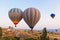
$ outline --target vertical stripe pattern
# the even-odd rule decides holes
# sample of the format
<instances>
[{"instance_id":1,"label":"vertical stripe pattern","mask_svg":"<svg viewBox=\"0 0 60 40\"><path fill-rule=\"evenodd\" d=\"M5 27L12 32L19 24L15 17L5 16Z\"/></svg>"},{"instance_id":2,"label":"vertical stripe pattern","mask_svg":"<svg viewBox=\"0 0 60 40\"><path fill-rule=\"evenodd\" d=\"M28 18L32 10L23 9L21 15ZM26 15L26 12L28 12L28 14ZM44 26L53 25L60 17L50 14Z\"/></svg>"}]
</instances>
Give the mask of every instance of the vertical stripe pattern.
<instances>
[{"instance_id":1,"label":"vertical stripe pattern","mask_svg":"<svg viewBox=\"0 0 60 40\"><path fill-rule=\"evenodd\" d=\"M19 23L18 22L22 19L22 11L20 9L16 8L12 8L8 13L9 17L15 25Z\"/></svg>"},{"instance_id":2,"label":"vertical stripe pattern","mask_svg":"<svg viewBox=\"0 0 60 40\"><path fill-rule=\"evenodd\" d=\"M25 21L29 26L30 28L35 26L36 24L39 20L41 16L39 10L34 8L28 8L24 11L23 16L23 17Z\"/></svg>"}]
</instances>

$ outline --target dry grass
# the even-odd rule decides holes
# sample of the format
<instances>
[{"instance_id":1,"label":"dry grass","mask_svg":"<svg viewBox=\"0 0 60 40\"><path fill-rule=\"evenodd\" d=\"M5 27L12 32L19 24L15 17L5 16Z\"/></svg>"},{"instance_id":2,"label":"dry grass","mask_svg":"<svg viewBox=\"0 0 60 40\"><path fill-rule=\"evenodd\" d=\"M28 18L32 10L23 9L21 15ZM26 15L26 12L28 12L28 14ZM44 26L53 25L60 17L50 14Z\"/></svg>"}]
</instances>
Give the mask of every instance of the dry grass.
<instances>
[{"instance_id":1,"label":"dry grass","mask_svg":"<svg viewBox=\"0 0 60 40\"><path fill-rule=\"evenodd\" d=\"M2 37L8 36L12 37L15 36L23 38L29 37L27 38L33 38L37 39L39 36L40 38L41 32L37 31L36 30L32 32L33 31L28 30L30 31L20 30L14 30L10 28L11 29L7 28L6 29L2 29L3 33L3 36ZM52 39L56 38L59 40L60 40L60 34L58 33L48 33L47 37L48 35L50 39L50 40L54 40Z\"/></svg>"}]
</instances>

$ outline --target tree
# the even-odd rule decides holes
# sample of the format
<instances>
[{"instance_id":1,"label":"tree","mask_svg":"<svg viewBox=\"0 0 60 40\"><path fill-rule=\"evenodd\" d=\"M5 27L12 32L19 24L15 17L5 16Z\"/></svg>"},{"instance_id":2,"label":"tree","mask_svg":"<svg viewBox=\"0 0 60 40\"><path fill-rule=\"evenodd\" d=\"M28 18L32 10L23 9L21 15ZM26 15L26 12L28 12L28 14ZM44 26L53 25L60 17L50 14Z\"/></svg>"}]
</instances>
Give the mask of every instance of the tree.
<instances>
[{"instance_id":1,"label":"tree","mask_svg":"<svg viewBox=\"0 0 60 40\"><path fill-rule=\"evenodd\" d=\"M2 36L2 28L0 26L0 39Z\"/></svg>"},{"instance_id":2,"label":"tree","mask_svg":"<svg viewBox=\"0 0 60 40\"><path fill-rule=\"evenodd\" d=\"M41 36L40 40L47 40L48 39L47 36L47 29L45 27L42 32L42 36L41 34L40 38Z\"/></svg>"},{"instance_id":3,"label":"tree","mask_svg":"<svg viewBox=\"0 0 60 40\"><path fill-rule=\"evenodd\" d=\"M45 27L43 30L43 34L42 34L45 39L47 35L47 29Z\"/></svg>"}]
</instances>

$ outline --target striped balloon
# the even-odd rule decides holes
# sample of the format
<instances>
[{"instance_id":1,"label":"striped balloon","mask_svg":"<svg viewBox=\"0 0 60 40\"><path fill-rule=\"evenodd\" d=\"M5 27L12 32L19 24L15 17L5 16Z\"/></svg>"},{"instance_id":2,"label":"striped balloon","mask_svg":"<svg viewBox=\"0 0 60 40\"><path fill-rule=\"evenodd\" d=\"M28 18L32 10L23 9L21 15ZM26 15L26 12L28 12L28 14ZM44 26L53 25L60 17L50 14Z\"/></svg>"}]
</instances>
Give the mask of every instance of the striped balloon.
<instances>
[{"instance_id":1,"label":"striped balloon","mask_svg":"<svg viewBox=\"0 0 60 40\"><path fill-rule=\"evenodd\" d=\"M10 11L8 13L9 17L15 25L15 28L16 26L22 18L22 11L20 9L16 8L14 8L10 9Z\"/></svg>"},{"instance_id":2,"label":"striped balloon","mask_svg":"<svg viewBox=\"0 0 60 40\"><path fill-rule=\"evenodd\" d=\"M23 17L25 21L29 26L31 29L32 31L34 27L39 20L41 16L40 13L40 11L38 9L34 8L28 8L24 11L23 16Z\"/></svg>"}]
</instances>

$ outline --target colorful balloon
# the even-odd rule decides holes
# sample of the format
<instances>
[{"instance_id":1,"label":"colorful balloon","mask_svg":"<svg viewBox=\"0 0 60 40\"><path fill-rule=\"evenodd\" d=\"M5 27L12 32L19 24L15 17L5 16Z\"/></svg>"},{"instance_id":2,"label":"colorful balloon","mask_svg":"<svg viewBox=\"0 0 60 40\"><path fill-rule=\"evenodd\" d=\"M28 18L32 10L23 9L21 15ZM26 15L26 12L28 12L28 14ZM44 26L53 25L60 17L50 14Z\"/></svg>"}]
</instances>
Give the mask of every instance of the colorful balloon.
<instances>
[{"instance_id":1,"label":"colorful balloon","mask_svg":"<svg viewBox=\"0 0 60 40\"><path fill-rule=\"evenodd\" d=\"M50 15L54 20L55 14L51 13L53 14Z\"/></svg>"},{"instance_id":2,"label":"colorful balloon","mask_svg":"<svg viewBox=\"0 0 60 40\"><path fill-rule=\"evenodd\" d=\"M34 8L28 8L24 11L23 16L23 17L25 21L29 26L31 29L32 31L34 27L39 20L41 16L40 13L40 11L38 9Z\"/></svg>"},{"instance_id":3,"label":"colorful balloon","mask_svg":"<svg viewBox=\"0 0 60 40\"><path fill-rule=\"evenodd\" d=\"M16 28L16 26L22 18L22 11L20 9L16 8L12 8L8 13L10 19L11 19L15 26Z\"/></svg>"}]
</instances>

